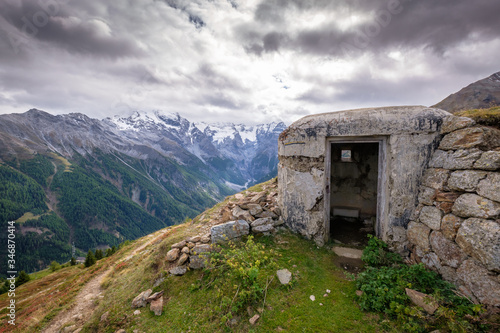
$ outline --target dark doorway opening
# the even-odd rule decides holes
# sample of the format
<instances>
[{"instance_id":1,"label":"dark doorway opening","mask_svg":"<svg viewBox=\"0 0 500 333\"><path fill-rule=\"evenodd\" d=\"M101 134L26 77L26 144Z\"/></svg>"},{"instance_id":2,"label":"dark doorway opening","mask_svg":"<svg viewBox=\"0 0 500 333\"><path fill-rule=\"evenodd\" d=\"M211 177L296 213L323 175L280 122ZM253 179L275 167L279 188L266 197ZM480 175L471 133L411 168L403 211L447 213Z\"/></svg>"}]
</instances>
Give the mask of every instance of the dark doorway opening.
<instances>
[{"instance_id":1,"label":"dark doorway opening","mask_svg":"<svg viewBox=\"0 0 500 333\"><path fill-rule=\"evenodd\" d=\"M367 234L375 234L375 225L377 220L379 169L379 142L336 142L331 144L330 192L330 239L339 243L355 246L363 246L367 244Z\"/></svg>"}]
</instances>

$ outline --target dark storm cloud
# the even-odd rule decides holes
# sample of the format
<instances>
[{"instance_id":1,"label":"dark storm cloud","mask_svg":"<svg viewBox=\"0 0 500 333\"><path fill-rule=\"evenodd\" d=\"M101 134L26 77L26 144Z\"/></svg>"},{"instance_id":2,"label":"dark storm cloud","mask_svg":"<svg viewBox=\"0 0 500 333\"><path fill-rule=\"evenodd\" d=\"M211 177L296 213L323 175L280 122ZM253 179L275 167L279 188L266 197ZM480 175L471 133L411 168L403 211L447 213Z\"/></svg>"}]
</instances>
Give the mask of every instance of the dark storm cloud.
<instances>
[{"instance_id":1,"label":"dark storm cloud","mask_svg":"<svg viewBox=\"0 0 500 333\"><path fill-rule=\"evenodd\" d=\"M259 4L255 12L255 22L238 27L236 33L245 41L243 46L248 52L260 55L264 52L275 52L282 48L300 51L307 54L326 55L344 57L354 56L368 52L380 52L392 47L427 48L441 54L460 43L479 38L484 41L498 37L500 5L500 1L482 0L473 1L463 0L387 0L353 1L291 0L266 0ZM312 28L303 27L297 28L293 21L288 20L292 11L307 12L320 12L328 16L328 23ZM337 20L365 14L371 15L372 19L344 29L336 23ZM272 48L266 47L266 37L277 32L283 37L278 46ZM262 28L262 22L270 23L267 30Z\"/></svg>"},{"instance_id":2,"label":"dark storm cloud","mask_svg":"<svg viewBox=\"0 0 500 333\"><path fill-rule=\"evenodd\" d=\"M100 22L80 12L77 16L63 3L68 1L47 0L41 1L25 0L18 2L7 1L0 3L0 14L4 20L1 27L4 32L3 37L7 39L14 51L25 43L29 43L30 39L55 45L70 52L90 55L94 56L115 58L144 55L144 51L139 48L134 40L114 33L113 26L110 27L112 34L104 34L100 25L107 25L107 22Z\"/></svg>"}]
</instances>

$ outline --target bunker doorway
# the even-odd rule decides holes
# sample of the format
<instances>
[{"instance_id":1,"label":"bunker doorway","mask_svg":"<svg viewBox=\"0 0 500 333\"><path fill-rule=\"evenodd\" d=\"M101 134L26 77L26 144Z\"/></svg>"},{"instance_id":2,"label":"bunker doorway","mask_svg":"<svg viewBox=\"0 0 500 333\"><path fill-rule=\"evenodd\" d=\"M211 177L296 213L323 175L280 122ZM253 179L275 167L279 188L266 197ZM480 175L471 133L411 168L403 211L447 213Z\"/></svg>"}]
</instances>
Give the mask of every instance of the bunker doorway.
<instances>
[{"instance_id":1,"label":"bunker doorway","mask_svg":"<svg viewBox=\"0 0 500 333\"><path fill-rule=\"evenodd\" d=\"M327 230L329 230L329 239L335 242L353 246L363 246L367 244L367 234L377 234L379 205L382 177L382 160L380 152L384 150L383 146L384 140L364 140L333 141L329 143L330 160L329 177L327 185L327 197L329 197L327 208Z\"/></svg>"}]
</instances>

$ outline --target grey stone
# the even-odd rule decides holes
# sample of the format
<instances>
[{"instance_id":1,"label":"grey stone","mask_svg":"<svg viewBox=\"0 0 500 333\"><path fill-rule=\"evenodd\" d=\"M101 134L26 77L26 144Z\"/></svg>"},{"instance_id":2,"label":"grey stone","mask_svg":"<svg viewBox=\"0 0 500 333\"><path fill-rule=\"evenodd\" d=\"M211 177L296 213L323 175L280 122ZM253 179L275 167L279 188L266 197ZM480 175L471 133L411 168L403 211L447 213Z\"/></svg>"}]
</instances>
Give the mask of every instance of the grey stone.
<instances>
[{"instance_id":1,"label":"grey stone","mask_svg":"<svg viewBox=\"0 0 500 333\"><path fill-rule=\"evenodd\" d=\"M426 205L433 205L436 193L436 189L434 189L430 187L424 186L420 186L420 191L418 197L419 202Z\"/></svg>"},{"instance_id":2,"label":"grey stone","mask_svg":"<svg viewBox=\"0 0 500 333\"><path fill-rule=\"evenodd\" d=\"M182 253L182 254L179 258L177 262L178 265L182 265L189 259L189 255L185 253Z\"/></svg>"},{"instance_id":3,"label":"grey stone","mask_svg":"<svg viewBox=\"0 0 500 333\"><path fill-rule=\"evenodd\" d=\"M447 214L442 218L441 223L441 230L444 236L445 237L450 240L455 240L456 235L463 221L463 219L452 214Z\"/></svg>"},{"instance_id":4,"label":"grey stone","mask_svg":"<svg viewBox=\"0 0 500 333\"><path fill-rule=\"evenodd\" d=\"M200 240L201 243L209 243L211 239L211 235L209 234L202 236Z\"/></svg>"},{"instance_id":5,"label":"grey stone","mask_svg":"<svg viewBox=\"0 0 500 333\"><path fill-rule=\"evenodd\" d=\"M452 150L472 148L488 149L492 147L496 147L500 146L500 131L486 127L474 127L472 128L467 128L455 131L444 136L440 143L439 149L444 150Z\"/></svg>"},{"instance_id":6,"label":"grey stone","mask_svg":"<svg viewBox=\"0 0 500 333\"><path fill-rule=\"evenodd\" d=\"M283 270L278 270L277 273L278 278L281 284L285 285L291 282L292 274L289 270L285 269L281 269Z\"/></svg>"},{"instance_id":7,"label":"grey stone","mask_svg":"<svg viewBox=\"0 0 500 333\"><path fill-rule=\"evenodd\" d=\"M178 248L174 248L169 251L168 251L166 256L166 260L170 262L176 261L178 258L180 253L180 249Z\"/></svg>"},{"instance_id":8,"label":"grey stone","mask_svg":"<svg viewBox=\"0 0 500 333\"><path fill-rule=\"evenodd\" d=\"M182 241L174 244L170 247L175 248L182 249L185 245L186 247L186 243L188 243L184 240Z\"/></svg>"},{"instance_id":9,"label":"grey stone","mask_svg":"<svg viewBox=\"0 0 500 333\"><path fill-rule=\"evenodd\" d=\"M249 234L250 225L244 220L234 221L225 223L220 225L213 226L211 229L211 239L212 243L218 243L238 238Z\"/></svg>"},{"instance_id":10,"label":"grey stone","mask_svg":"<svg viewBox=\"0 0 500 333\"><path fill-rule=\"evenodd\" d=\"M157 299L163 295L164 293L163 289L162 291L158 292L155 293L149 296L146 300L147 303L149 303Z\"/></svg>"},{"instance_id":11,"label":"grey stone","mask_svg":"<svg viewBox=\"0 0 500 333\"><path fill-rule=\"evenodd\" d=\"M264 192L260 192L256 194L255 194L253 198L251 200L250 199L251 203L260 203L266 201L267 197L266 193Z\"/></svg>"},{"instance_id":12,"label":"grey stone","mask_svg":"<svg viewBox=\"0 0 500 333\"><path fill-rule=\"evenodd\" d=\"M471 218L463 222L456 236L456 243L462 248L464 252L483 263L489 270L500 272L500 224L490 220Z\"/></svg>"},{"instance_id":13,"label":"grey stone","mask_svg":"<svg viewBox=\"0 0 500 333\"><path fill-rule=\"evenodd\" d=\"M450 116L444 118L443 121L441 128L441 134L445 134L461 129L475 125L475 121L472 119L465 117Z\"/></svg>"},{"instance_id":14,"label":"grey stone","mask_svg":"<svg viewBox=\"0 0 500 333\"><path fill-rule=\"evenodd\" d=\"M132 308L134 308L145 307L147 302L146 303L147 298L151 295L152 291L153 290L149 289L145 291L136 296L132 302Z\"/></svg>"},{"instance_id":15,"label":"grey stone","mask_svg":"<svg viewBox=\"0 0 500 333\"><path fill-rule=\"evenodd\" d=\"M458 277L479 301L484 304L498 307L500 304L500 283L490 276L488 270L478 265L472 260L466 260L457 271Z\"/></svg>"},{"instance_id":16,"label":"grey stone","mask_svg":"<svg viewBox=\"0 0 500 333\"><path fill-rule=\"evenodd\" d=\"M441 266L438 270L444 280L452 283L455 285L457 285L459 281L457 275L456 269L454 269L448 266Z\"/></svg>"},{"instance_id":17,"label":"grey stone","mask_svg":"<svg viewBox=\"0 0 500 333\"><path fill-rule=\"evenodd\" d=\"M430 242L432 249L440 259L441 263L454 268L458 268L459 266L467 257L457 245L453 242L445 238L441 232L435 231L430 234Z\"/></svg>"},{"instance_id":18,"label":"grey stone","mask_svg":"<svg viewBox=\"0 0 500 333\"><path fill-rule=\"evenodd\" d=\"M474 168L484 170L495 170L500 169L500 150L495 150L497 151L490 151L484 152L479 160L474 164Z\"/></svg>"},{"instance_id":19,"label":"grey stone","mask_svg":"<svg viewBox=\"0 0 500 333\"><path fill-rule=\"evenodd\" d=\"M248 210L251 215L254 216L255 216L263 212L263 209L261 205L257 204L249 204L248 206Z\"/></svg>"},{"instance_id":20,"label":"grey stone","mask_svg":"<svg viewBox=\"0 0 500 333\"><path fill-rule=\"evenodd\" d=\"M500 215L500 203L495 202L477 195L475 194L464 194L458 198L452 208L452 211L455 215L466 218L471 217L488 218L492 218Z\"/></svg>"},{"instance_id":21,"label":"grey stone","mask_svg":"<svg viewBox=\"0 0 500 333\"><path fill-rule=\"evenodd\" d=\"M261 213L256 215L256 217L261 218L269 218L276 219L279 217L276 214L271 211L264 211Z\"/></svg>"},{"instance_id":22,"label":"grey stone","mask_svg":"<svg viewBox=\"0 0 500 333\"><path fill-rule=\"evenodd\" d=\"M444 186L446 183L448 179L450 172L451 171L444 169L430 168L425 170L422 180L422 184L428 187L440 190L443 190Z\"/></svg>"},{"instance_id":23,"label":"grey stone","mask_svg":"<svg viewBox=\"0 0 500 333\"><path fill-rule=\"evenodd\" d=\"M272 218L260 218L258 219L257 219L251 223L251 227L254 228L262 225L273 224L273 222Z\"/></svg>"},{"instance_id":24,"label":"grey stone","mask_svg":"<svg viewBox=\"0 0 500 333\"><path fill-rule=\"evenodd\" d=\"M411 222L408 226L408 238L409 242L419 247L423 252L429 252L430 248L429 236L431 229L425 225L421 223L415 222Z\"/></svg>"},{"instance_id":25,"label":"grey stone","mask_svg":"<svg viewBox=\"0 0 500 333\"><path fill-rule=\"evenodd\" d=\"M205 256L193 255L195 256L191 256L190 259L189 268L192 269L196 270L204 268L206 264L206 258Z\"/></svg>"},{"instance_id":26,"label":"grey stone","mask_svg":"<svg viewBox=\"0 0 500 333\"><path fill-rule=\"evenodd\" d=\"M487 178L480 181L478 186L477 193L482 196L489 199L493 200L500 203L500 173L490 173Z\"/></svg>"},{"instance_id":27,"label":"grey stone","mask_svg":"<svg viewBox=\"0 0 500 333\"><path fill-rule=\"evenodd\" d=\"M464 171L458 171L452 172L449 178L448 182L448 186L451 190L455 190L469 192L475 192L480 180L484 179L487 175L487 173L482 171L475 171L468 170Z\"/></svg>"},{"instance_id":28,"label":"grey stone","mask_svg":"<svg viewBox=\"0 0 500 333\"><path fill-rule=\"evenodd\" d=\"M452 153L448 154L444 162L443 167L444 169L455 170L469 169L473 167L474 163L481 157L482 151L478 149L473 149L469 150L458 150Z\"/></svg>"},{"instance_id":29,"label":"grey stone","mask_svg":"<svg viewBox=\"0 0 500 333\"><path fill-rule=\"evenodd\" d=\"M201 236L192 236L194 237L190 237L186 239L186 241L192 243L196 243L201 241Z\"/></svg>"},{"instance_id":30,"label":"grey stone","mask_svg":"<svg viewBox=\"0 0 500 333\"><path fill-rule=\"evenodd\" d=\"M232 211L233 216L234 216L238 219L249 221L253 221L254 219L254 218L247 209L246 211L238 206L236 206ZM213 232L212 234L212 243L213 241Z\"/></svg>"},{"instance_id":31,"label":"grey stone","mask_svg":"<svg viewBox=\"0 0 500 333\"><path fill-rule=\"evenodd\" d=\"M362 254L363 252L362 250L350 248L340 247L335 246L332 249L337 256L344 257L354 259L361 259Z\"/></svg>"},{"instance_id":32,"label":"grey stone","mask_svg":"<svg viewBox=\"0 0 500 333\"><path fill-rule=\"evenodd\" d=\"M197 245L192 249L190 253L196 255L204 253L212 252L212 248L211 245L207 244L201 244Z\"/></svg>"},{"instance_id":33,"label":"grey stone","mask_svg":"<svg viewBox=\"0 0 500 333\"><path fill-rule=\"evenodd\" d=\"M438 208L431 206L426 206L422 208L420 213L419 220L430 228L434 230L440 230L441 223L441 219L443 215L443 213Z\"/></svg>"},{"instance_id":34,"label":"grey stone","mask_svg":"<svg viewBox=\"0 0 500 333\"><path fill-rule=\"evenodd\" d=\"M273 225L271 224L264 224L266 225L261 225L254 227L252 227L252 232L255 233L270 233L275 231L275 229Z\"/></svg>"},{"instance_id":35,"label":"grey stone","mask_svg":"<svg viewBox=\"0 0 500 333\"><path fill-rule=\"evenodd\" d=\"M439 150L435 150L430 161L429 162L428 167L431 168L443 168L444 164L448 157L449 153L446 151L441 150L437 149Z\"/></svg>"},{"instance_id":36,"label":"grey stone","mask_svg":"<svg viewBox=\"0 0 500 333\"><path fill-rule=\"evenodd\" d=\"M180 276L184 275L187 271L187 267L185 266L177 266L169 270L169 273L176 276Z\"/></svg>"},{"instance_id":37,"label":"grey stone","mask_svg":"<svg viewBox=\"0 0 500 333\"><path fill-rule=\"evenodd\" d=\"M424 265L429 268L435 270L440 271L438 270L442 268L441 262L439 258L436 253L432 252L431 252L424 255L423 256L421 260Z\"/></svg>"},{"instance_id":38,"label":"grey stone","mask_svg":"<svg viewBox=\"0 0 500 333\"><path fill-rule=\"evenodd\" d=\"M186 246L182 248L181 252L184 254L189 254L190 252L190 248L187 246ZM194 246L194 244L192 243L190 244L193 244L193 248Z\"/></svg>"},{"instance_id":39,"label":"grey stone","mask_svg":"<svg viewBox=\"0 0 500 333\"><path fill-rule=\"evenodd\" d=\"M159 297L151 302L150 306L150 310L154 312L155 314L155 315L159 316L162 314L163 306L163 297Z\"/></svg>"}]
</instances>

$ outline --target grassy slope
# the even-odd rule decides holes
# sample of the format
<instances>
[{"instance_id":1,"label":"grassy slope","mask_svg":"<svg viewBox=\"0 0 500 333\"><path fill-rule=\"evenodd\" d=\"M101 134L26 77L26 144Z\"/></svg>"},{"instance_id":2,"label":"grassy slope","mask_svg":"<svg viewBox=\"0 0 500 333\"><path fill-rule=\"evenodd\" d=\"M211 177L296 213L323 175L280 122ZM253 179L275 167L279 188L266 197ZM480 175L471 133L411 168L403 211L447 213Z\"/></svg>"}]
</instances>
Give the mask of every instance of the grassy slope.
<instances>
[{"instance_id":1,"label":"grassy slope","mask_svg":"<svg viewBox=\"0 0 500 333\"><path fill-rule=\"evenodd\" d=\"M488 109L475 109L463 111L454 114L457 116L462 116L471 118L475 120L478 124L495 127L500 129L500 106L496 106Z\"/></svg>"},{"instance_id":2,"label":"grassy slope","mask_svg":"<svg viewBox=\"0 0 500 333\"><path fill-rule=\"evenodd\" d=\"M37 331L41 328L60 311L71 306L75 296L87 281L109 268L114 267L103 282L104 297L97 300L97 307L82 332L113 332L120 328L130 331L137 329L143 332L221 332L229 331L240 332L268 332L283 329L289 332L380 332L384 330L376 317L361 311L354 301L354 283L346 279L341 269L334 265L335 254L327 248L318 249L314 244L286 231L282 232L275 238L263 237L256 240L281 254L276 259L279 267L288 269L293 272L294 280L292 287L283 287L275 277L268 290L265 308L257 325L251 327L248 320L262 305L257 305L241 314L238 323L230 328L220 324L220 319L209 311L214 308L215 289L199 289L193 292L191 286L202 277L202 271L190 271L183 277L169 277L153 291L165 290L164 313L158 318L147 308L141 308L141 315L134 316L130 305L133 298L142 291L153 287L153 282L165 272L165 255L171 244L198 233L203 226L203 222L184 224L167 228L133 242L111 257L99 261L97 265L86 269L79 266L66 268L51 274L42 273L35 279L18 288L18 326L14 332L26 332ZM4 308L8 300L6 294L0 296L0 308ZM100 322L101 315L109 311L107 321ZM5 311L0 311L0 321L5 322ZM214 213L214 208L201 215L209 216ZM133 256L133 250L148 244ZM310 294L316 296L315 303L309 299ZM2 326L0 333L11 327ZM325 298L326 289L332 292ZM251 190L259 191L259 185ZM275 276L273 272L269 272L270 276Z\"/></svg>"}]
</instances>

